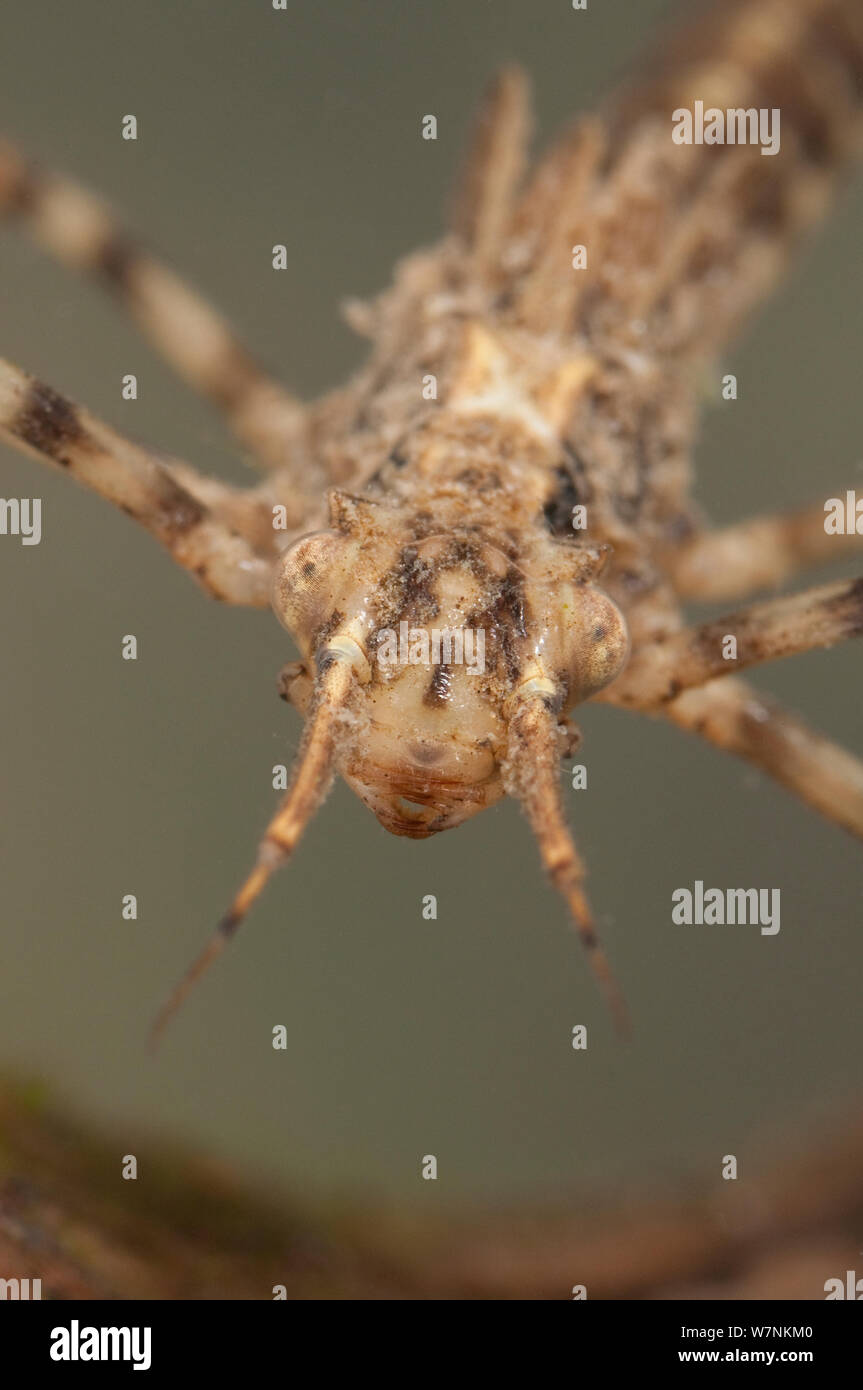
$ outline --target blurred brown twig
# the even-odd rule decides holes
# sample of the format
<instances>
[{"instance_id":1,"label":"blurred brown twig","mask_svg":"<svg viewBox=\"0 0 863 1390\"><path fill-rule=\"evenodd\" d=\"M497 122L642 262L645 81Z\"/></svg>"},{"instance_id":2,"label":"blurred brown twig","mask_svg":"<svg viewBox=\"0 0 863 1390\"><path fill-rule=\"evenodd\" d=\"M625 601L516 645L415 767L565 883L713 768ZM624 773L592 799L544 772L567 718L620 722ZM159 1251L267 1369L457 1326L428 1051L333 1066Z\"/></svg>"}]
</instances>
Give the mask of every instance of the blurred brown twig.
<instances>
[{"instance_id":1,"label":"blurred brown twig","mask_svg":"<svg viewBox=\"0 0 863 1390\"><path fill-rule=\"evenodd\" d=\"M174 1299L272 1298L274 1285L284 1285L290 1299L570 1299L573 1285L585 1285L589 1298L824 1298L824 1282L858 1266L863 1228L863 1118L803 1156L780 1160L755 1179L726 1183L709 1192L634 1198L624 1204L585 1202L546 1208L504 1207L434 1220L360 1203L313 1207L264 1199L217 1163L163 1145L141 1144L137 1181L121 1179L122 1145L61 1113L32 1087L7 1082L0 1086L0 1278L41 1278L43 1298Z\"/></svg>"}]
</instances>

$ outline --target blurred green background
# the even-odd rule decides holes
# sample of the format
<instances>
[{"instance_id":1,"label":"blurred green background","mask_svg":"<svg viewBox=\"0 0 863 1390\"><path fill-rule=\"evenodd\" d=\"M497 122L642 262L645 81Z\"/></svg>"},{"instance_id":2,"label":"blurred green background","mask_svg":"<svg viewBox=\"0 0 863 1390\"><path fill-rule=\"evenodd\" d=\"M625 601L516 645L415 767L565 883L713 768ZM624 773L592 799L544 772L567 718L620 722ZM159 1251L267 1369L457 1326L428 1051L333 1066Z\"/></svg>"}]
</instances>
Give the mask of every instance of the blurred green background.
<instances>
[{"instance_id":1,"label":"blurred green background","mask_svg":"<svg viewBox=\"0 0 863 1390\"><path fill-rule=\"evenodd\" d=\"M670 729L600 708L582 714L590 790L568 794L601 928L635 1016L635 1044L619 1045L516 807L508 803L429 843L392 839L341 785L313 825L292 868L275 881L234 948L190 1002L153 1061L143 1042L154 1008L203 940L247 867L274 800L270 770L296 749L300 721L275 696L275 675L291 650L272 616L211 605L135 525L51 471L4 449L0 493L44 498L41 546L0 538L3 805L0 1063L46 1076L69 1101L128 1123L128 1152L146 1153L145 1133L176 1133L296 1188L387 1193L410 1202L555 1194L588 1182L614 1188L716 1175L725 1152L747 1161L780 1134L800 1136L853 1096L860 1080L861 848L754 773ZM0 21L0 125L33 156L105 192L134 227L228 313L252 348L303 395L335 386L365 351L337 316L339 300L383 288L397 257L437 237L468 124L484 83L502 61L520 60L534 78L540 138L604 92L675 8L657 0L605 0L575 14L567 0L438 0L430 5L342 0L274 12L269 1L6 0ZM697 459L698 495L719 522L863 485L860 236L863 196L859 183L726 368L739 373L739 400L708 411ZM1 352L140 439L236 482L251 476L214 414L178 385L105 296L49 262L12 228L0 228ZM754 678L841 742L863 751L859 646L792 660ZM701 878L709 885L782 888L782 932L770 939L753 928L682 928L671 925L671 891ZM274 276L269 248L286 243L291 269ZM571 1050L572 1025L589 1025L589 1052ZM438 1156L439 1182L420 1181L420 1158ZM121 401L120 378L138 374L139 401ZM419 139L424 113L439 117L437 143ZM120 660L124 633L139 637L138 662ZM122 921L121 897L138 894L139 921ZM138 116L138 143L119 138L124 114ZM438 895L438 921L422 920L421 896ZM272 1051L271 1029L287 1027L288 1052Z\"/></svg>"}]
</instances>

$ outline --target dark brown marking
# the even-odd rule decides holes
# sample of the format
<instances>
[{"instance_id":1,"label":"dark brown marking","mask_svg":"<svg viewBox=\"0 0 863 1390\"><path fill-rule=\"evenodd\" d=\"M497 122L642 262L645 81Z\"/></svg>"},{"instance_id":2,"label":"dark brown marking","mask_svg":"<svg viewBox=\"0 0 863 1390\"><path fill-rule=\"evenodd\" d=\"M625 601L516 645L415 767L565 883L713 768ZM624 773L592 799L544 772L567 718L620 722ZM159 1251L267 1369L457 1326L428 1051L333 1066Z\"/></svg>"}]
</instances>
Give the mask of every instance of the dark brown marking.
<instances>
[{"instance_id":1,"label":"dark brown marking","mask_svg":"<svg viewBox=\"0 0 863 1390\"><path fill-rule=\"evenodd\" d=\"M316 653L315 663L318 674L322 676L340 659L337 653L328 649Z\"/></svg>"},{"instance_id":2,"label":"dark brown marking","mask_svg":"<svg viewBox=\"0 0 863 1390\"><path fill-rule=\"evenodd\" d=\"M375 470L370 476L365 484L365 488L386 489L387 479L391 470L400 471L406 467L410 461L407 455L403 453L399 445L395 445L390 451L387 457Z\"/></svg>"},{"instance_id":3,"label":"dark brown marking","mask_svg":"<svg viewBox=\"0 0 863 1390\"><path fill-rule=\"evenodd\" d=\"M616 581L630 598L641 597L656 588L657 578L655 574L644 570L627 569L619 571L616 575Z\"/></svg>"},{"instance_id":4,"label":"dark brown marking","mask_svg":"<svg viewBox=\"0 0 863 1390\"><path fill-rule=\"evenodd\" d=\"M5 214L28 216L35 211L39 196L39 180L32 169L25 166L18 166L11 172L0 197L0 206Z\"/></svg>"},{"instance_id":5,"label":"dark brown marking","mask_svg":"<svg viewBox=\"0 0 863 1390\"><path fill-rule=\"evenodd\" d=\"M440 761L443 755L443 749L436 745L414 742L409 745L408 752L415 762L424 765L430 765Z\"/></svg>"},{"instance_id":6,"label":"dark brown marking","mask_svg":"<svg viewBox=\"0 0 863 1390\"><path fill-rule=\"evenodd\" d=\"M632 526L637 522L646 499L651 467L650 455L643 430L647 428L646 424L640 427L631 443L631 451L627 460L627 466L621 473L621 482L613 498L613 502L616 513L625 524Z\"/></svg>"},{"instance_id":7,"label":"dark brown marking","mask_svg":"<svg viewBox=\"0 0 863 1390\"><path fill-rule=\"evenodd\" d=\"M860 42L859 29L856 34L849 17L834 9L813 17L813 37L816 47L822 50L828 59L846 68L853 88L857 95L863 94L863 46Z\"/></svg>"},{"instance_id":8,"label":"dark brown marking","mask_svg":"<svg viewBox=\"0 0 863 1390\"><path fill-rule=\"evenodd\" d=\"M437 665L434 669L430 683L423 696L423 703L430 707L437 707L447 702L451 694L451 682L452 678L449 666Z\"/></svg>"},{"instance_id":9,"label":"dark brown marking","mask_svg":"<svg viewBox=\"0 0 863 1390\"><path fill-rule=\"evenodd\" d=\"M456 474L455 481L481 493L500 490L501 480L499 472L493 468L480 468L473 466L469 466Z\"/></svg>"},{"instance_id":10,"label":"dark brown marking","mask_svg":"<svg viewBox=\"0 0 863 1390\"><path fill-rule=\"evenodd\" d=\"M82 446L88 437L81 423L75 406L44 383L33 380L30 385L20 410L9 427L10 431L24 442L63 466L70 465L69 446Z\"/></svg>"},{"instance_id":11,"label":"dark brown marking","mask_svg":"<svg viewBox=\"0 0 863 1390\"><path fill-rule=\"evenodd\" d=\"M764 106L781 108L783 121L792 126L805 157L817 166L830 166L838 155L838 146L835 125L836 115L815 104L795 67L786 57L778 61L771 70L761 76Z\"/></svg>"},{"instance_id":12,"label":"dark brown marking","mask_svg":"<svg viewBox=\"0 0 863 1390\"><path fill-rule=\"evenodd\" d=\"M521 641L526 638L528 617L525 603L523 575L513 565L500 582L489 604L483 609L470 615L469 626L485 629L491 638L492 648L500 653L506 678L511 682L516 682L521 670Z\"/></svg>"},{"instance_id":13,"label":"dark brown marking","mask_svg":"<svg viewBox=\"0 0 863 1390\"><path fill-rule=\"evenodd\" d=\"M863 635L863 576L850 582L845 592L834 599L828 606L828 611L832 608L838 609L842 614L844 621L843 625L846 636L850 637Z\"/></svg>"},{"instance_id":14,"label":"dark brown marking","mask_svg":"<svg viewBox=\"0 0 863 1390\"><path fill-rule=\"evenodd\" d=\"M219 922L217 930L218 934L224 938L231 939L237 930L242 920L242 914L232 910L225 914Z\"/></svg>"},{"instance_id":15,"label":"dark brown marking","mask_svg":"<svg viewBox=\"0 0 863 1390\"><path fill-rule=\"evenodd\" d=\"M135 264L140 258L140 253L137 247L120 232L113 232L104 241L97 254L95 269L105 277L112 286L125 292L130 288L131 277Z\"/></svg>"},{"instance_id":16,"label":"dark brown marking","mask_svg":"<svg viewBox=\"0 0 863 1390\"><path fill-rule=\"evenodd\" d=\"M421 557L414 546L410 545L403 548L397 564L388 577L386 587L392 597L393 613L400 614L404 612L406 616L419 623L437 615L439 607L433 588L436 568Z\"/></svg>"},{"instance_id":17,"label":"dark brown marking","mask_svg":"<svg viewBox=\"0 0 863 1390\"><path fill-rule=\"evenodd\" d=\"M417 540L423 539L428 535L433 532L435 523L434 518L431 513L424 511L420 511L415 513L410 523L410 530Z\"/></svg>"},{"instance_id":18,"label":"dark brown marking","mask_svg":"<svg viewBox=\"0 0 863 1390\"><path fill-rule=\"evenodd\" d=\"M573 508L582 502L582 496L577 482L570 469L563 465L558 465L552 475L554 480L551 494L542 508L546 526L550 534L558 538L573 536L572 520Z\"/></svg>"},{"instance_id":19,"label":"dark brown marking","mask_svg":"<svg viewBox=\"0 0 863 1390\"><path fill-rule=\"evenodd\" d=\"M313 637L313 648L319 652L332 634L337 631L344 619L343 613L335 608L329 617L316 632ZM322 671L327 668L320 665L320 660L316 658L318 669Z\"/></svg>"},{"instance_id":20,"label":"dark brown marking","mask_svg":"<svg viewBox=\"0 0 863 1390\"><path fill-rule=\"evenodd\" d=\"M165 472L160 486L159 505L162 525L173 538L186 534L204 521L208 515L206 507Z\"/></svg>"},{"instance_id":21,"label":"dark brown marking","mask_svg":"<svg viewBox=\"0 0 863 1390\"><path fill-rule=\"evenodd\" d=\"M482 471L472 466L469 466L456 474L455 481L470 487L478 487L483 477Z\"/></svg>"}]
</instances>

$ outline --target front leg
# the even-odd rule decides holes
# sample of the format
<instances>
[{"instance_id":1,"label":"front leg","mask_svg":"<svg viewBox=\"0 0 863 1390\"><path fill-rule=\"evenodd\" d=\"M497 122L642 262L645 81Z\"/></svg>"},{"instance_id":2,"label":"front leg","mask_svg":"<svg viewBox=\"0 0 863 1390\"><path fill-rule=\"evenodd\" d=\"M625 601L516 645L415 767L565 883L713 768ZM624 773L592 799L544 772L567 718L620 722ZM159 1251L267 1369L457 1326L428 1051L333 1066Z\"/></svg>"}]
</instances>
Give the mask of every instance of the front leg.
<instances>
[{"instance_id":1,"label":"front leg","mask_svg":"<svg viewBox=\"0 0 863 1390\"><path fill-rule=\"evenodd\" d=\"M676 632L637 649L620 678L595 698L630 708L648 709L666 705L686 690L755 665L827 646L863 634L863 579L857 578L752 605L714 620Z\"/></svg>"},{"instance_id":2,"label":"front leg","mask_svg":"<svg viewBox=\"0 0 863 1390\"><path fill-rule=\"evenodd\" d=\"M827 562L863 548L863 534L830 534L825 528L826 509L822 502L787 514L757 517L720 530L699 534L665 559L665 566L680 598L710 601L736 600L781 584L802 568Z\"/></svg>"},{"instance_id":3,"label":"front leg","mask_svg":"<svg viewBox=\"0 0 863 1390\"><path fill-rule=\"evenodd\" d=\"M194 290L125 232L106 203L73 181L32 167L7 141L0 141L0 216L10 216L24 224L44 250L75 270L96 276L113 291L153 346L180 376L224 414L231 429L264 467L282 470L295 490L304 485L300 444L305 432L305 408L255 361L220 314Z\"/></svg>"},{"instance_id":4,"label":"front leg","mask_svg":"<svg viewBox=\"0 0 863 1390\"><path fill-rule=\"evenodd\" d=\"M177 475L171 465L120 435L88 412L13 365L0 359L0 437L25 452L47 459L135 519L163 545L180 566L190 572L210 595L234 604L264 607L269 605L272 579L272 561L256 551L251 542L223 521ZM184 477L197 476L184 465ZM202 489L210 480L200 480Z\"/></svg>"}]
</instances>

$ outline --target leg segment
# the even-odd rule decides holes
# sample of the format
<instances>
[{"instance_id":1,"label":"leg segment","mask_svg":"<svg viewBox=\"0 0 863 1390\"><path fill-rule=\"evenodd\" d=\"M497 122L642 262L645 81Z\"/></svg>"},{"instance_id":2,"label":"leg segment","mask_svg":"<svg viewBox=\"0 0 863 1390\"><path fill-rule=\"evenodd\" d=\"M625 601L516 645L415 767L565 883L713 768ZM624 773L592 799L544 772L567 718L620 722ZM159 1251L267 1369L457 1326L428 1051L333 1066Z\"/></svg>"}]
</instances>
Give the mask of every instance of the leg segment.
<instances>
[{"instance_id":1,"label":"leg segment","mask_svg":"<svg viewBox=\"0 0 863 1390\"><path fill-rule=\"evenodd\" d=\"M669 703L684 691L757 664L814 649L828 647L851 637L863 635L863 578L843 581L759 604L682 631L635 652L622 676L610 687L605 698L611 703L644 709ZM727 657L722 650L729 635L736 640L736 658Z\"/></svg>"},{"instance_id":2,"label":"leg segment","mask_svg":"<svg viewBox=\"0 0 863 1390\"><path fill-rule=\"evenodd\" d=\"M171 466L127 439L40 382L0 358L0 437L18 448L52 462L134 518L162 543L179 565L190 571L209 594L235 604L266 607L270 599L272 563L254 551L248 540L214 516L211 510L180 482Z\"/></svg>"},{"instance_id":3,"label":"leg segment","mask_svg":"<svg viewBox=\"0 0 863 1390\"><path fill-rule=\"evenodd\" d=\"M666 564L675 588L681 597L709 601L733 600L746 597L759 590L779 585L804 566L828 562L863 547L863 537L855 534L833 535L825 531L825 509L823 503L814 505L785 515L757 517L725 529L697 536L668 558Z\"/></svg>"},{"instance_id":4,"label":"leg segment","mask_svg":"<svg viewBox=\"0 0 863 1390\"><path fill-rule=\"evenodd\" d=\"M565 901L595 977L607 1001L619 1033L626 1037L630 1030L626 1005L599 940L584 886L586 871L567 826L561 801L559 783L560 739L557 714L542 695L537 693L523 700L516 708L510 721L506 773L506 791L521 802L536 839L543 864L554 885Z\"/></svg>"},{"instance_id":5,"label":"leg segment","mask_svg":"<svg viewBox=\"0 0 863 1390\"><path fill-rule=\"evenodd\" d=\"M286 507L286 529L277 532L273 525L273 504L283 500L270 485L276 475L251 488L239 488L200 473L193 466L171 459L170 470L173 477L207 508L212 517L246 540L257 554L276 558L280 551L280 538L283 543L308 528L309 512L296 506Z\"/></svg>"},{"instance_id":6,"label":"leg segment","mask_svg":"<svg viewBox=\"0 0 863 1390\"><path fill-rule=\"evenodd\" d=\"M699 735L718 748L734 753L768 774L822 815L863 840L863 762L808 727L803 721L783 710L775 701L752 690L743 682L732 678L685 693L664 708L663 715L679 727Z\"/></svg>"},{"instance_id":7,"label":"leg segment","mask_svg":"<svg viewBox=\"0 0 863 1390\"><path fill-rule=\"evenodd\" d=\"M224 412L233 431L266 467L289 467L302 435L305 409L278 383L269 377L241 346L221 316L168 269L136 245L118 226L113 214L99 199L69 180L34 170L4 141L0 145L0 214L15 215L26 222L38 244L72 269L97 275L117 294L142 331L180 376Z\"/></svg>"}]
</instances>

